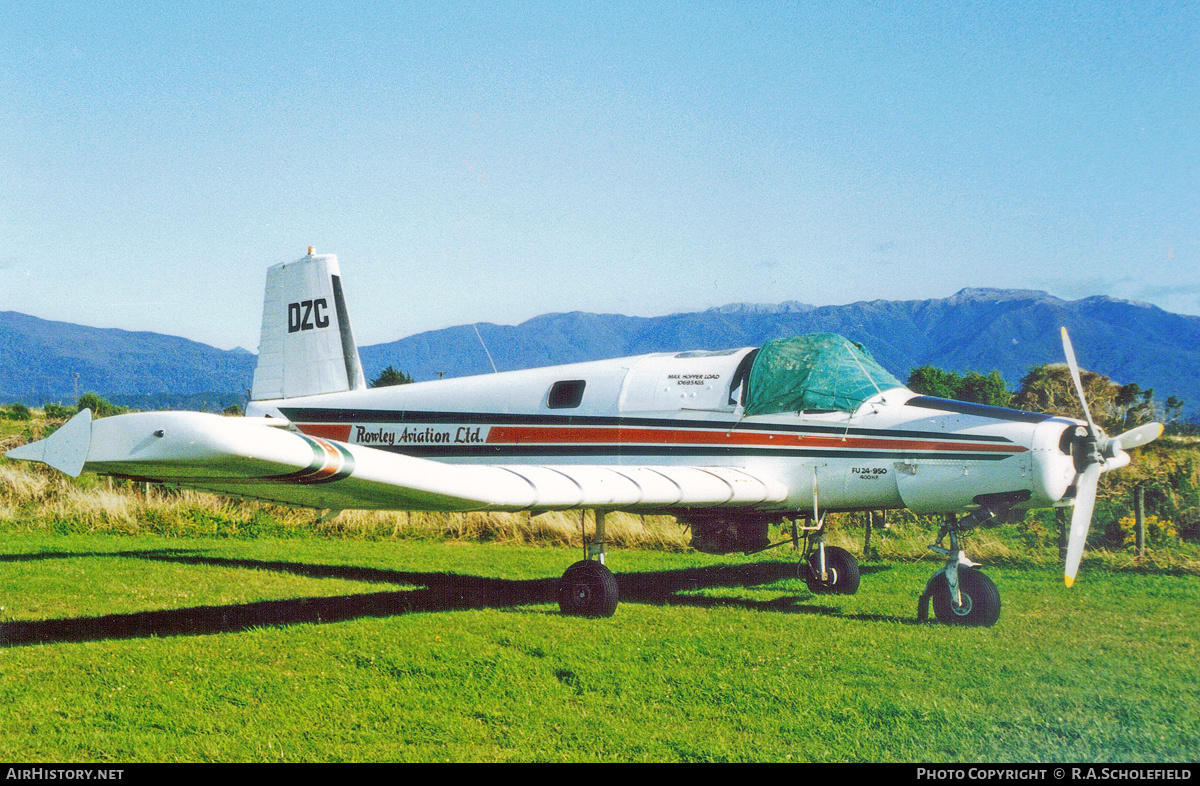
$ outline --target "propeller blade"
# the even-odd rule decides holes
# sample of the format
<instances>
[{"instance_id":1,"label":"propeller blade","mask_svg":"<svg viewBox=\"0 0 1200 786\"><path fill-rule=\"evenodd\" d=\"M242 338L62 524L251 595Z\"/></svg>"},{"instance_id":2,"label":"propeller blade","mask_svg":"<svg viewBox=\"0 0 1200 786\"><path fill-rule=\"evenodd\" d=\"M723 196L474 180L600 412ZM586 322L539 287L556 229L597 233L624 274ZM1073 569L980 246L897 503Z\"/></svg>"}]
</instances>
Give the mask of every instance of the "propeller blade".
<instances>
[{"instance_id":1,"label":"propeller blade","mask_svg":"<svg viewBox=\"0 0 1200 786\"><path fill-rule=\"evenodd\" d=\"M1120 450L1128 450L1145 445L1161 436L1164 428L1162 424L1155 422L1151 422L1127 431L1113 438L1111 442Z\"/></svg>"},{"instance_id":2,"label":"propeller blade","mask_svg":"<svg viewBox=\"0 0 1200 786\"><path fill-rule=\"evenodd\" d=\"M1101 465L1092 463L1075 479L1077 488L1071 523L1065 567L1065 584L1068 588L1073 585L1081 560L1084 547L1096 498L1098 480L1102 470Z\"/></svg>"},{"instance_id":3,"label":"propeller blade","mask_svg":"<svg viewBox=\"0 0 1200 786\"><path fill-rule=\"evenodd\" d=\"M1063 347L1073 383L1080 401L1092 436L1096 436L1097 432L1095 424L1090 413L1083 387L1080 372L1073 348L1066 327L1062 326L1061 332Z\"/></svg>"}]
</instances>

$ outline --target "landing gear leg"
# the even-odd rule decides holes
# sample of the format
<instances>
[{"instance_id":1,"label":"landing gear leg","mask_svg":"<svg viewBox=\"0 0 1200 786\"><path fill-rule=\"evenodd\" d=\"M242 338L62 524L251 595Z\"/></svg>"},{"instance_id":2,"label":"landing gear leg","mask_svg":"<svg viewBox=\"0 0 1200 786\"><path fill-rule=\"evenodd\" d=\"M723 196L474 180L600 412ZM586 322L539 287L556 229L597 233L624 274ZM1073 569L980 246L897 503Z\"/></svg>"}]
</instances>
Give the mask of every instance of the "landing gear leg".
<instances>
[{"instance_id":1,"label":"landing gear leg","mask_svg":"<svg viewBox=\"0 0 1200 786\"><path fill-rule=\"evenodd\" d=\"M993 626L999 618L1001 607L1000 596L994 582L977 569L982 566L967 558L959 543L959 535L966 530L989 522L1008 509L1009 505L990 508L984 507L959 521L952 515L948 517L947 522L940 530L937 542L928 548L947 557L945 566L932 575L918 601L917 617L919 622L927 621L929 601L933 602L934 612L939 622L950 625ZM950 547L946 548L940 545L948 534L950 539Z\"/></svg>"},{"instance_id":2,"label":"landing gear leg","mask_svg":"<svg viewBox=\"0 0 1200 786\"><path fill-rule=\"evenodd\" d=\"M800 572L805 579L810 592L817 594L853 594L857 592L860 582L860 573L857 560L846 550L826 544L824 515L820 515L815 526L798 528L804 531L806 559L801 563ZM793 533L797 529L793 522Z\"/></svg>"},{"instance_id":3,"label":"landing gear leg","mask_svg":"<svg viewBox=\"0 0 1200 786\"><path fill-rule=\"evenodd\" d=\"M596 531L594 542L588 544L585 537L585 559L571 565L564 573L558 584L557 592L561 613L570 615L594 617L611 617L618 606L618 587L614 576L604 563L606 550L604 511L595 510ZM585 512L581 510L581 530Z\"/></svg>"}]
</instances>

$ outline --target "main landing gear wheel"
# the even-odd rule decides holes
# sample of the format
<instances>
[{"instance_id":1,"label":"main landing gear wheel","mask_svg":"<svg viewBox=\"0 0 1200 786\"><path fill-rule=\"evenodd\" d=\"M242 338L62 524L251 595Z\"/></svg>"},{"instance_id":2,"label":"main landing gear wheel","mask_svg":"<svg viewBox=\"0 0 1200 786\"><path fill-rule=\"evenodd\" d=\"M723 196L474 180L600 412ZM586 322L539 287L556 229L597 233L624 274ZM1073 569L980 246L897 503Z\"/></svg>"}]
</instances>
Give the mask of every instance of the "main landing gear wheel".
<instances>
[{"instance_id":1,"label":"main landing gear wheel","mask_svg":"<svg viewBox=\"0 0 1200 786\"><path fill-rule=\"evenodd\" d=\"M613 615L618 605L618 587L614 576L606 567L597 561L587 560L575 563L566 570L559 582L557 591L560 609L563 614L592 617L609 617Z\"/></svg>"},{"instance_id":2,"label":"main landing gear wheel","mask_svg":"<svg viewBox=\"0 0 1200 786\"><path fill-rule=\"evenodd\" d=\"M943 624L971 626L992 626L997 622L1001 608L1000 596L997 588L990 578L974 568L959 566L957 575L962 605L957 607L953 604L948 580L939 580L935 585L932 597L933 607L936 618Z\"/></svg>"},{"instance_id":3,"label":"main landing gear wheel","mask_svg":"<svg viewBox=\"0 0 1200 786\"><path fill-rule=\"evenodd\" d=\"M860 582L860 573L857 561L850 553L840 547L825 546L826 573L827 579L822 582L819 561L819 551L815 549L802 569L809 591L815 594L853 594L857 592Z\"/></svg>"}]
</instances>

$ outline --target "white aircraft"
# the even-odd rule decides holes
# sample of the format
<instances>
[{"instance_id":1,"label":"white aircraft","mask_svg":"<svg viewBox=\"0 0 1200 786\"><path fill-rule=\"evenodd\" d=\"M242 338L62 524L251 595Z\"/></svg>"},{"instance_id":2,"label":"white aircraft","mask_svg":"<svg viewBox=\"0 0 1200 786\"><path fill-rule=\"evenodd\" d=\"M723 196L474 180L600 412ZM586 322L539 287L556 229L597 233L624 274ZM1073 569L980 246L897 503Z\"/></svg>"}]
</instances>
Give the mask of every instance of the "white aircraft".
<instances>
[{"instance_id":1,"label":"white aircraft","mask_svg":"<svg viewBox=\"0 0 1200 786\"><path fill-rule=\"evenodd\" d=\"M94 420L86 409L46 439L7 452L8 457L43 462L73 477L85 471L324 510L327 517L349 508L451 511L532 511L594 508L597 531L584 560L569 566L558 585L563 613L609 617L618 605L617 583L605 563L605 512L669 513L691 527L693 547L710 553L753 552L770 547L769 525L789 520L793 545L804 543L801 570L813 592L854 593L860 583L857 563L847 551L824 544L824 513L906 508L922 514L951 514L932 548L947 559L930 579L917 607L923 620L931 598L937 619L949 624L993 625L1001 612L998 590L958 545L961 532L1023 508L1074 505L1065 575L1070 587L1080 562L1100 473L1128 464L1128 450L1156 439L1163 427L1152 422L1110 439L1088 417L1085 421L934 398L910 392L857 344L831 333L771 341L761 348L669 353L367 389L347 312L335 255L306 256L268 270L259 359L245 419L190 412L140 412ZM1084 393L1066 329L1063 344L1080 399Z\"/></svg>"}]
</instances>

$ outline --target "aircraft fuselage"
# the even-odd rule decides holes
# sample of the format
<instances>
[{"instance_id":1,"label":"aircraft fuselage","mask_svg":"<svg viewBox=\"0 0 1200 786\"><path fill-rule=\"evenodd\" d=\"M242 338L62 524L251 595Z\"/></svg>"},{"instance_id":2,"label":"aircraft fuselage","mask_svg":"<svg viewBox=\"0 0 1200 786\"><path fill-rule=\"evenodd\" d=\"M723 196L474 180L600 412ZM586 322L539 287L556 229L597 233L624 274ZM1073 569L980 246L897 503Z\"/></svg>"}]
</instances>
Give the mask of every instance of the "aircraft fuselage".
<instances>
[{"instance_id":1,"label":"aircraft fuselage","mask_svg":"<svg viewBox=\"0 0 1200 786\"><path fill-rule=\"evenodd\" d=\"M745 416L743 392L751 347L724 353L657 354L250 404L247 414L284 417L305 435L446 462L500 465L674 465L733 467L780 479L789 489L788 499L774 505L781 511L811 509L815 492L822 510L871 510L906 507L922 513L966 511L982 494L1028 494L1017 507L1043 507L1060 502L1075 472L1070 456L1060 448L1061 436L1075 421L1038 414L932 399L898 387L883 391L852 412L795 412Z\"/></svg>"}]
</instances>

